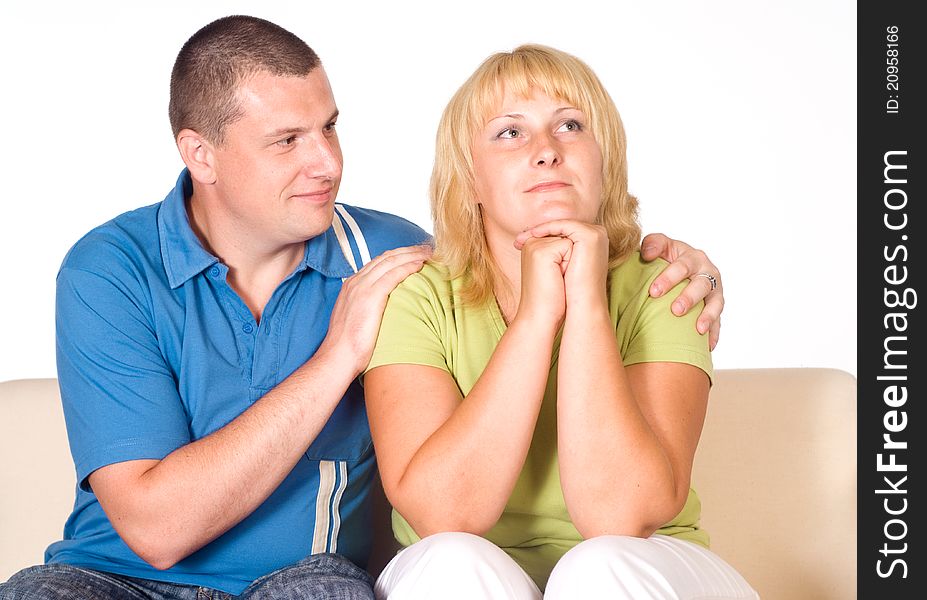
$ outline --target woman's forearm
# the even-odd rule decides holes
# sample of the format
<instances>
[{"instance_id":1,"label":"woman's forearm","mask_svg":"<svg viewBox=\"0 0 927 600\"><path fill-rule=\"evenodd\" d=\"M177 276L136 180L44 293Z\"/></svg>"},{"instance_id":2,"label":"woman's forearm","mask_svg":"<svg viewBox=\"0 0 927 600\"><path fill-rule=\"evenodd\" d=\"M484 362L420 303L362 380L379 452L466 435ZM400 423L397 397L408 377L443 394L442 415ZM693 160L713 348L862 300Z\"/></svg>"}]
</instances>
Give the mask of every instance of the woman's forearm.
<instances>
[{"instance_id":1,"label":"woman's forearm","mask_svg":"<svg viewBox=\"0 0 927 600\"><path fill-rule=\"evenodd\" d=\"M539 328L527 322L515 321L503 336L486 368L468 395L460 401L447 418L414 452L390 493L391 502L421 536L444 531L465 531L478 534L484 533L496 523L509 499L527 455L548 379L555 329Z\"/></svg>"},{"instance_id":2,"label":"woman's forearm","mask_svg":"<svg viewBox=\"0 0 927 600\"><path fill-rule=\"evenodd\" d=\"M635 397L623 363L604 299L587 305L568 307L560 349L558 372L558 440L560 476L566 504L575 526L585 538L606 534L648 536L680 510L680 485L668 454L645 417Z\"/></svg>"}]
</instances>

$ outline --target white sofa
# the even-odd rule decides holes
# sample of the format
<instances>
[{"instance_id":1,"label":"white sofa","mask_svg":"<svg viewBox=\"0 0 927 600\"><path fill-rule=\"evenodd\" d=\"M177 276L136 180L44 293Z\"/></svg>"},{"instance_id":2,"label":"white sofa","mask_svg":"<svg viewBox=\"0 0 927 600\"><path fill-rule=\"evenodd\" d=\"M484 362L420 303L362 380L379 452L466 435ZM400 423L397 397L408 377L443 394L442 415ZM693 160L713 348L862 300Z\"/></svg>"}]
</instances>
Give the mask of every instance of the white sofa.
<instances>
[{"instance_id":1,"label":"white sofa","mask_svg":"<svg viewBox=\"0 0 927 600\"><path fill-rule=\"evenodd\" d=\"M703 501L703 526L710 532L713 549L736 567L766 600L846 600L856 597L856 380L852 375L835 369L772 369L718 370L696 459L693 485ZM0 383L0 520L0 582L22 567L42 562L45 546L60 537L73 500L75 476L68 449L56 379L24 379ZM389 532L388 506L379 492L374 551L369 570L376 574L395 548Z\"/></svg>"}]
</instances>

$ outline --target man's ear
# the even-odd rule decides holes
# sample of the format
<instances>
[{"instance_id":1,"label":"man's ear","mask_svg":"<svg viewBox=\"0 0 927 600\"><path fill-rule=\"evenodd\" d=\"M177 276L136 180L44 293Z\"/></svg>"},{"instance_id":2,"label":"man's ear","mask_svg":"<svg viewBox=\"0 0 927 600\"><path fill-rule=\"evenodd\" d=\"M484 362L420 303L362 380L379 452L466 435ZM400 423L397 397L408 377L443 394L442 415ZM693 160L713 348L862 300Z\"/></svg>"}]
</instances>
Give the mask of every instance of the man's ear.
<instances>
[{"instance_id":1,"label":"man's ear","mask_svg":"<svg viewBox=\"0 0 927 600\"><path fill-rule=\"evenodd\" d=\"M208 141L200 134L190 129L183 129L177 134L176 141L181 157L190 172L192 179L203 184L213 184L217 179L215 164L216 157L213 144Z\"/></svg>"}]
</instances>

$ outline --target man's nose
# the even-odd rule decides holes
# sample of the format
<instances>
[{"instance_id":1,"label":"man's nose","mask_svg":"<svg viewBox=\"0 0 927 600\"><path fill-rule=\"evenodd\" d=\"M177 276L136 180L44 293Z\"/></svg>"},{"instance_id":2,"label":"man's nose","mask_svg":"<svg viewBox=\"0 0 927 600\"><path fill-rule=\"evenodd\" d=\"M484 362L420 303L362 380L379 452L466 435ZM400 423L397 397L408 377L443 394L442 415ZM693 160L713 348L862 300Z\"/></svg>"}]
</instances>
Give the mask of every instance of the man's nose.
<instances>
[{"instance_id":1,"label":"man's nose","mask_svg":"<svg viewBox=\"0 0 927 600\"><path fill-rule=\"evenodd\" d=\"M310 137L310 143L306 145L304 156L305 168L311 177L335 179L340 178L342 169L342 158L338 141L320 135Z\"/></svg>"}]
</instances>

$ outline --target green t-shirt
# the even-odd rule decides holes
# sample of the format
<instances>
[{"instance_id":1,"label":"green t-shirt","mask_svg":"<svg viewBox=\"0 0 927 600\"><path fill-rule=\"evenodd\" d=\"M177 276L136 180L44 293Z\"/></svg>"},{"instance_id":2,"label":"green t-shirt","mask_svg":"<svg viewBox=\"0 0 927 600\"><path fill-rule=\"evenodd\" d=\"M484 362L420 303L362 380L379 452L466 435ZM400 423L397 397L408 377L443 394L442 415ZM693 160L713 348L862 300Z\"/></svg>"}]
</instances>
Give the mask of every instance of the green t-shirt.
<instances>
[{"instance_id":1,"label":"green t-shirt","mask_svg":"<svg viewBox=\"0 0 927 600\"><path fill-rule=\"evenodd\" d=\"M450 280L444 266L428 263L420 272L407 278L390 295L369 369L386 364L420 364L444 369L453 377L464 397L468 394L483 371L507 327L495 301L483 306L462 306L455 301L461 288L462 279ZM506 507L497 524L483 536L505 550L543 590L552 569L561 556L583 539L571 522L563 496L558 470L556 408L558 336L545 394L526 462ZM698 334L695 325L698 309L678 318L671 313L670 306L683 285L658 299L648 297L649 285L664 267L665 261L643 262L637 252L610 273L609 309L624 365L646 362L680 362L695 365L712 377L712 366L707 337ZM708 534L699 528L700 502L692 489L681 513L657 532L678 537L708 546ZM392 521L395 538L406 547L420 539L405 519L394 509Z\"/></svg>"}]
</instances>

